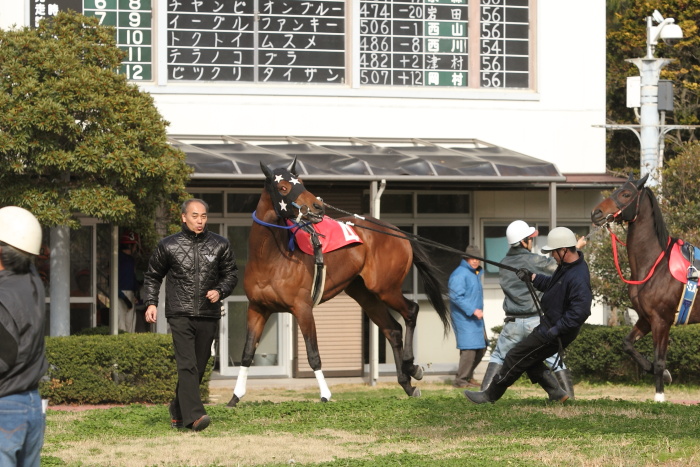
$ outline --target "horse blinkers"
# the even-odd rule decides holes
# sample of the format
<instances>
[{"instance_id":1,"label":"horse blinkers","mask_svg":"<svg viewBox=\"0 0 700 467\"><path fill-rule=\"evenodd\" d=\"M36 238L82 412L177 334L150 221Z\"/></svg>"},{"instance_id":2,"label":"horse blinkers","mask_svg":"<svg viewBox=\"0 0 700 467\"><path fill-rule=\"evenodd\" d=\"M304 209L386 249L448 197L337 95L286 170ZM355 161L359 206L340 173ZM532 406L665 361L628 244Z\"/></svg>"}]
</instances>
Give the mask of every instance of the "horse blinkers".
<instances>
[{"instance_id":1,"label":"horse blinkers","mask_svg":"<svg viewBox=\"0 0 700 467\"><path fill-rule=\"evenodd\" d=\"M323 218L323 205L319 197L320 204L313 203L315 207L319 208L319 212L313 212L307 204L300 205L296 202L300 195L306 191L302 182L295 173L296 157L289 169L283 168L278 168L272 171L261 162L261 168L266 177L266 185L271 196L276 213L282 218L291 219L296 219L296 223L300 221L302 217L308 218L312 222L320 222ZM295 207L299 213L295 215L290 207Z\"/></svg>"},{"instance_id":2,"label":"horse blinkers","mask_svg":"<svg viewBox=\"0 0 700 467\"><path fill-rule=\"evenodd\" d=\"M639 180L634 182L631 175L623 186L617 189L593 211L591 218L596 225L603 225L612 222L622 223L623 221L628 222L634 222L638 214L640 197L648 176L648 174ZM610 202L614 203L617 210L606 215L601 211L601 206Z\"/></svg>"}]
</instances>

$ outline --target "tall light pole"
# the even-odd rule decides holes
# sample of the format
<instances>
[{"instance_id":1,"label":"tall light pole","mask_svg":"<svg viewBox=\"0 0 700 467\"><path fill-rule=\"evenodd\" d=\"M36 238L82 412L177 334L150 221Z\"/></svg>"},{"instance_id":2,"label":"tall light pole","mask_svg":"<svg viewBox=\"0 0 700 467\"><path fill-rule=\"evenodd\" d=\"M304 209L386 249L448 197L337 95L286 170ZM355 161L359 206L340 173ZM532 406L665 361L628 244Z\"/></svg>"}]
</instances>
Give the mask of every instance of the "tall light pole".
<instances>
[{"instance_id":1,"label":"tall light pole","mask_svg":"<svg viewBox=\"0 0 700 467\"><path fill-rule=\"evenodd\" d=\"M661 58L655 58L654 53L660 39L669 44L677 41L683 38L683 33L673 18L664 18L656 9L651 16L647 17L646 40L646 57L626 60L636 65L641 73L639 77L628 78L628 107L639 107L639 125L622 124L606 125L601 125L611 130L624 129L633 131L640 141L640 163L641 175L650 174L648 185L656 185L660 180L660 173L659 169L662 164L660 153L660 148L663 136L670 131L676 129L696 129L697 125L666 125L660 122L659 109L659 80L661 70L672 60ZM672 94L670 97L672 103Z\"/></svg>"},{"instance_id":2,"label":"tall light pole","mask_svg":"<svg viewBox=\"0 0 700 467\"><path fill-rule=\"evenodd\" d=\"M664 18L656 9L652 15L646 18L647 22L647 52L645 57L627 60L637 66L640 72L640 126L639 137L641 146L640 161L641 175L650 174L649 184L653 185L658 182L659 154L660 139L665 133L661 129L658 105L658 95L660 72L672 60L654 57L654 52L660 38L668 43L682 39L683 35L682 31L673 18ZM659 23L653 27L653 22Z\"/></svg>"}]
</instances>

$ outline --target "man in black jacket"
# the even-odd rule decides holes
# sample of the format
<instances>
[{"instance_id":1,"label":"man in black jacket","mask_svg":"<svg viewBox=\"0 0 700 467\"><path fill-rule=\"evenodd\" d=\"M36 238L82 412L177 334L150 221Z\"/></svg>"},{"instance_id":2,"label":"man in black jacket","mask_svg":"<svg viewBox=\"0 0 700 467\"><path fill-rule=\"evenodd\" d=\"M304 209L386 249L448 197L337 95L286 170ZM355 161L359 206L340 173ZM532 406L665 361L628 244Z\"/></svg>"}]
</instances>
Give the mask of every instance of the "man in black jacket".
<instances>
[{"instance_id":1,"label":"man in black jacket","mask_svg":"<svg viewBox=\"0 0 700 467\"><path fill-rule=\"evenodd\" d=\"M48 367L44 345L45 290L40 277L33 263L40 250L42 242L42 231L39 222L28 210L14 206L0 208L0 466L40 466L40 450L43 446L45 422L38 386Z\"/></svg>"},{"instance_id":2,"label":"man in black jacket","mask_svg":"<svg viewBox=\"0 0 700 467\"><path fill-rule=\"evenodd\" d=\"M517 276L524 282L532 281L535 288L544 292L540 301L543 309L544 316L540 323L528 336L513 347L506 355L503 366L494 377L489 387L480 392L464 391L465 396L471 401L478 404L497 401L513 383L526 371L533 384L545 381L547 369L543 361L557 352L560 344L565 349L577 336L581 327L591 313L592 295L589 270L582 253L576 250L577 240L570 228L558 227L549 232L546 246L541 249L543 253L551 253L558 265L552 276L541 274L534 274L526 269L518 269ZM564 402L570 396L557 386L550 393L550 400Z\"/></svg>"},{"instance_id":3,"label":"man in black jacket","mask_svg":"<svg viewBox=\"0 0 700 467\"><path fill-rule=\"evenodd\" d=\"M150 258L148 270L144 278L144 289L146 309L145 316L147 323L156 322L159 290L163 279L167 274L165 315L171 330L178 372L178 379L175 398L170 404L171 426L177 428L188 427L197 432L205 429L210 423L199 394L199 388L211 351L212 343L218 332L219 321L223 311L222 299L230 295L237 283L237 268L234 254L227 239L206 230L209 206L201 199L191 199L184 202L181 208L182 218L182 231L161 240Z\"/></svg>"}]
</instances>

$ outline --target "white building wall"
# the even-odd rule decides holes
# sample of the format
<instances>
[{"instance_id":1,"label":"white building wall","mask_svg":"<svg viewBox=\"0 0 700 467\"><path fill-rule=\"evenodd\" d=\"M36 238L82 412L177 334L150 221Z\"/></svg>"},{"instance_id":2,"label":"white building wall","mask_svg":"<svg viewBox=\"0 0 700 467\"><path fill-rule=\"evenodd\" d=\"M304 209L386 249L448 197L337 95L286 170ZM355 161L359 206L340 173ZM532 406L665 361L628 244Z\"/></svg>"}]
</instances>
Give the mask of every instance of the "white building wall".
<instances>
[{"instance_id":1,"label":"white building wall","mask_svg":"<svg viewBox=\"0 0 700 467\"><path fill-rule=\"evenodd\" d=\"M475 138L555 163L562 173L603 173L605 169L605 130L593 126L605 123L605 2L598 0L540 0L536 2L537 20L537 37L535 43L537 70L534 76L538 83L534 91L510 90L473 90L463 91L427 89L341 88L299 85L295 86L185 85L142 85L143 89L151 92L161 113L171 124L169 131L174 134L207 134L459 138Z\"/></svg>"},{"instance_id":2,"label":"white building wall","mask_svg":"<svg viewBox=\"0 0 700 467\"><path fill-rule=\"evenodd\" d=\"M0 10L0 29L8 29L14 26L23 26L27 24L26 16L28 9L28 3L24 0L3 0Z\"/></svg>"},{"instance_id":3,"label":"white building wall","mask_svg":"<svg viewBox=\"0 0 700 467\"><path fill-rule=\"evenodd\" d=\"M562 173L605 173L605 130L593 126L605 123L605 2L601 0L530 0L536 12L536 38L532 45L536 69L532 76L536 83L533 90L504 90L394 89L387 87L325 87L314 85L253 85L192 83L168 84L166 80L139 83L142 89L151 93L172 134L199 134L388 137L475 138L554 163ZM479 236L484 222L493 219L548 219L547 191L525 191L516 197L507 192L475 192L474 232ZM458 360L452 334L441 340L442 326L434 311L419 314L416 344L417 361L423 365ZM586 221L598 194L558 190L558 224ZM0 10L0 28L29 24L28 2L24 0L3 0ZM502 294L497 284L486 282L485 287L486 329L503 323ZM602 309L596 308L589 322L603 324ZM165 76L165 61L161 60L154 76ZM161 35L155 49L166 49L165 36ZM158 7L164 7L164 0L157 0Z\"/></svg>"},{"instance_id":4,"label":"white building wall","mask_svg":"<svg viewBox=\"0 0 700 467\"><path fill-rule=\"evenodd\" d=\"M171 124L168 132L176 134L210 134L459 138L475 138L554 163L564 173L603 173L605 169L605 130L593 126L605 123L605 2L601 0L531 0L531 7L537 15L531 26L537 31L532 47L536 70L531 76L535 82L534 91L502 90L399 89L388 87L336 87L313 85L259 85L183 83L168 84L165 77L166 60L160 60L153 82L139 82L141 87L152 94L161 113ZM29 24L29 3L25 0L3 0L0 16L0 28ZM165 34L160 34L154 51L167 49ZM155 9L165 8L165 0L154 0Z\"/></svg>"}]
</instances>

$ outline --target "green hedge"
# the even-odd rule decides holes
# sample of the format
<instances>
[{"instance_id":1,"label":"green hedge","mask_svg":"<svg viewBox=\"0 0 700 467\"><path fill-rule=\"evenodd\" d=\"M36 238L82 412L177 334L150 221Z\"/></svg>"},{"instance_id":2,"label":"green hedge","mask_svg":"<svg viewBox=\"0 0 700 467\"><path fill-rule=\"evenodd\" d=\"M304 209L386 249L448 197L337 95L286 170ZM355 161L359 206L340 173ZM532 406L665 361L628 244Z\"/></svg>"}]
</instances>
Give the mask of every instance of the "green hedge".
<instances>
[{"instance_id":1,"label":"green hedge","mask_svg":"<svg viewBox=\"0 0 700 467\"><path fill-rule=\"evenodd\" d=\"M48 379L40 383L40 392L43 398L49 399L51 405L64 404L91 404L168 403L173 399L177 378L177 372L171 336L151 333L115 335L80 335L65 337L46 337L46 353L49 364ZM210 359L200 389L201 398L206 401L209 395L209 383L214 359Z\"/></svg>"},{"instance_id":2,"label":"green hedge","mask_svg":"<svg viewBox=\"0 0 700 467\"><path fill-rule=\"evenodd\" d=\"M623 350L623 340L631 330L631 326L617 326L613 327L603 326L585 325L577 339L565 350L565 362L571 369L577 379L585 379L593 381L624 382L653 382L653 375L642 372L636 363ZM700 346L700 325L673 326L670 331L670 339L666 359L666 367L671 374L675 383L683 383L700 384L700 354L697 350ZM650 333L635 343L635 348L643 355L653 362L653 341Z\"/></svg>"},{"instance_id":3,"label":"green hedge","mask_svg":"<svg viewBox=\"0 0 700 467\"><path fill-rule=\"evenodd\" d=\"M565 363L571 370L576 381L586 380L593 382L630 383L653 383L653 375L644 373L623 349L623 339L631 332L632 326L622 326L584 325L578 337L565 351ZM673 378L674 383L700 384L700 354L697 350L700 346L700 325L688 325L686 326L672 327L670 331L670 341L667 353L666 366ZM653 342L650 333L635 344L635 348L653 362ZM491 339L491 352L493 350L502 326L497 326L491 329L496 334Z\"/></svg>"}]
</instances>

